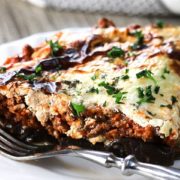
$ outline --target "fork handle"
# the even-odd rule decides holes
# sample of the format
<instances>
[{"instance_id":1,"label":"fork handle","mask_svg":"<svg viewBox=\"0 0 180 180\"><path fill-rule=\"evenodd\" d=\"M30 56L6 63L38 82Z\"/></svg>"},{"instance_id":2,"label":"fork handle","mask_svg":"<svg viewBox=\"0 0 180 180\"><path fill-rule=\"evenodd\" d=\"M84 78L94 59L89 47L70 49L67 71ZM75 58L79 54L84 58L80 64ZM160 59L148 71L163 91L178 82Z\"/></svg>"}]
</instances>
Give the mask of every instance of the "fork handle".
<instances>
[{"instance_id":1,"label":"fork handle","mask_svg":"<svg viewBox=\"0 0 180 180\"><path fill-rule=\"evenodd\" d=\"M138 162L136 158L132 155L130 155L125 158L120 158L112 154L113 153L94 151L84 150L76 151L76 152L79 157L84 157L84 158L92 161L109 168L112 167L118 168L121 169L122 174L127 175L137 174L156 179L161 180L168 180L170 179L175 180L179 180L180 178L180 170L175 168L164 167L162 166L145 163Z\"/></svg>"},{"instance_id":2,"label":"fork handle","mask_svg":"<svg viewBox=\"0 0 180 180\"><path fill-rule=\"evenodd\" d=\"M180 170L175 168L164 167L162 166L145 163L139 162L137 160L134 156L130 155L125 158L122 166L121 167L122 172L124 175L139 174L141 175L150 177L155 179L164 180L170 180L168 179L176 180L180 179Z\"/></svg>"}]
</instances>

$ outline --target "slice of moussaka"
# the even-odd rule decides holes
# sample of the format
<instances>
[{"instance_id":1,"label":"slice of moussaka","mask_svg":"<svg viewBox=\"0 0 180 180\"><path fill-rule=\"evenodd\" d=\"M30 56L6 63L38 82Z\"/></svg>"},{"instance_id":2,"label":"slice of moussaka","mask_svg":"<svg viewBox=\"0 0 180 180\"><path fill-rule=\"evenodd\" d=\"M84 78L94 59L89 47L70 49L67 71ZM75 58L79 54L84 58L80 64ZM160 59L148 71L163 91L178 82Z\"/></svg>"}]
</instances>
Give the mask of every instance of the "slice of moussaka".
<instances>
[{"instance_id":1,"label":"slice of moussaka","mask_svg":"<svg viewBox=\"0 0 180 180\"><path fill-rule=\"evenodd\" d=\"M161 21L153 25L142 27L138 25L134 25L124 28L119 28L115 27L114 23L104 18L99 21L97 26L91 29L74 32L63 31L36 47L25 45L21 54L8 58L1 66L0 73L0 103L1 125L13 132L26 136L28 134L29 139L39 132L43 132L42 137L51 136L60 142L72 143L94 149L111 151L120 156L124 156L128 154L135 154L139 160L167 165L172 164L174 159L178 158L180 147L180 27L176 27L164 24Z\"/></svg>"}]
</instances>

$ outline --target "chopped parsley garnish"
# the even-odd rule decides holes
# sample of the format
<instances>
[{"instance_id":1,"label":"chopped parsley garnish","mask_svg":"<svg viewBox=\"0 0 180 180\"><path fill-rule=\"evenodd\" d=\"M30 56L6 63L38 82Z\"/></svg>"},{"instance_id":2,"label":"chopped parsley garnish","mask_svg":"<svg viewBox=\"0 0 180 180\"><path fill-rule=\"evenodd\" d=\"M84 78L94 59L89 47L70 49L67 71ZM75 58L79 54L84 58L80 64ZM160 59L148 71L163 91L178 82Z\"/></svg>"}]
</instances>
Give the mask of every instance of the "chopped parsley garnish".
<instances>
[{"instance_id":1,"label":"chopped parsley garnish","mask_svg":"<svg viewBox=\"0 0 180 180\"><path fill-rule=\"evenodd\" d=\"M113 95L111 96L116 99L115 102L119 104L121 100L123 100L125 98L125 94L128 92L122 92L122 89L117 89L108 83L107 83L103 81L104 82L99 83L99 87L100 86L104 87L109 95Z\"/></svg>"},{"instance_id":2,"label":"chopped parsley garnish","mask_svg":"<svg viewBox=\"0 0 180 180\"><path fill-rule=\"evenodd\" d=\"M42 67L43 66L39 65L35 68L35 73L38 74L40 74L42 71Z\"/></svg>"},{"instance_id":3,"label":"chopped parsley garnish","mask_svg":"<svg viewBox=\"0 0 180 180\"><path fill-rule=\"evenodd\" d=\"M157 82L153 76L153 73L149 70L142 70L142 71L136 74L136 76L138 79L143 77L146 78L151 79L156 85Z\"/></svg>"},{"instance_id":4,"label":"chopped parsley garnish","mask_svg":"<svg viewBox=\"0 0 180 180\"><path fill-rule=\"evenodd\" d=\"M85 106L82 104L78 104L71 102L71 106L73 110L74 114L74 115L79 116L81 116L79 115L85 111Z\"/></svg>"},{"instance_id":5,"label":"chopped parsley garnish","mask_svg":"<svg viewBox=\"0 0 180 180\"><path fill-rule=\"evenodd\" d=\"M137 49L141 48L141 47L143 44L144 40L144 36L142 32L143 31L136 31L132 34L136 37L136 42L130 47L134 50L138 50Z\"/></svg>"},{"instance_id":6,"label":"chopped parsley garnish","mask_svg":"<svg viewBox=\"0 0 180 180\"><path fill-rule=\"evenodd\" d=\"M163 79L165 79L167 78L163 75L161 75L162 80Z\"/></svg>"},{"instance_id":7,"label":"chopped parsley garnish","mask_svg":"<svg viewBox=\"0 0 180 180\"><path fill-rule=\"evenodd\" d=\"M106 107L107 106L107 102L106 101L103 103L103 107Z\"/></svg>"},{"instance_id":8,"label":"chopped parsley garnish","mask_svg":"<svg viewBox=\"0 0 180 180\"><path fill-rule=\"evenodd\" d=\"M107 83L104 81L100 83L97 85L104 87L107 91L107 92L109 95L116 94L120 91L114 87L108 83Z\"/></svg>"},{"instance_id":9,"label":"chopped parsley garnish","mask_svg":"<svg viewBox=\"0 0 180 180\"><path fill-rule=\"evenodd\" d=\"M171 96L172 105L176 103L177 102L178 102L177 98L175 96Z\"/></svg>"},{"instance_id":10,"label":"chopped parsley garnish","mask_svg":"<svg viewBox=\"0 0 180 180\"><path fill-rule=\"evenodd\" d=\"M173 105L177 102L178 102L176 97L175 96L171 96L171 100L172 104L166 104L168 105L161 104L160 107L166 107L170 109L172 109Z\"/></svg>"},{"instance_id":11,"label":"chopped parsley garnish","mask_svg":"<svg viewBox=\"0 0 180 180\"><path fill-rule=\"evenodd\" d=\"M166 79L165 74L169 74L171 72L165 67L163 70L163 74L161 76L162 79Z\"/></svg>"},{"instance_id":12,"label":"chopped parsley garnish","mask_svg":"<svg viewBox=\"0 0 180 180\"><path fill-rule=\"evenodd\" d=\"M144 89L140 87L137 88L138 93L138 97L141 98L145 97L144 96Z\"/></svg>"},{"instance_id":13,"label":"chopped parsley garnish","mask_svg":"<svg viewBox=\"0 0 180 180\"><path fill-rule=\"evenodd\" d=\"M115 98L115 102L118 104L122 103L121 102L121 100L125 99L125 94L127 94L127 92L123 92L119 91L118 93L113 95L114 96L111 96Z\"/></svg>"},{"instance_id":14,"label":"chopped parsley garnish","mask_svg":"<svg viewBox=\"0 0 180 180\"><path fill-rule=\"evenodd\" d=\"M154 103L155 99L155 98L152 94L152 88L151 90L152 86L147 86L145 89L141 88L142 87L137 88L139 100L137 103L137 104L141 105L143 103Z\"/></svg>"},{"instance_id":15,"label":"chopped parsley garnish","mask_svg":"<svg viewBox=\"0 0 180 180\"><path fill-rule=\"evenodd\" d=\"M129 79L129 75L122 75L121 78L122 80L126 80Z\"/></svg>"},{"instance_id":16,"label":"chopped parsley garnish","mask_svg":"<svg viewBox=\"0 0 180 180\"><path fill-rule=\"evenodd\" d=\"M106 79L107 75L108 74L102 74L101 77L102 79Z\"/></svg>"},{"instance_id":17,"label":"chopped parsley garnish","mask_svg":"<svg viewBox=\"0 0 180 180\"><path fill-rule=\"evenodd\" d=\"M123 57L124 57L125 53L121 48L117 47L114 47L107 53L108 57L112 58Z\"/></svg>"},{"instance_id":18,"label":"chopped parsley garnish","mask_svg":"<svg viewBox=\"0 0 180 180\"><path fill-rule=\"evenodd\" d=\"M157 20L156 25L158 28L163 28L164 26L164 22L161 20Z\"/></svg>"},{"instance_id":19,"label":"chopped parsley garnish","mask_svg":"<svg viewBox=\"0 0 180 180\"><path fill-rule=\"evenodd\" d=\"M137 55L133 52L129 52L127 53L128 57L132 57Z\"/></svg>"},{"instance_id":20,"label":"chopped parsley garnish","mask_svg":"<svg viewBox=\"0 0 180 180\"><path fill-rule=\"evenodd\" d=\"M58 41L53 42L51 39L50 41L48 41L49 46L50 44L51 51L51 55L54 56L55 56L57 52L61 49L62 49L62 46L59 45Z\"/></svg>"},{"instance_id":21,"label":"chopped parsley garnish","mask_svg":"<svg viewBox=\"0 0 180 180\"><path fill-rule=\"evenodd\" d=\"M163 71L163 73L167 74L171 73L169 72L171 71L167 70L166 66Z\"/></svg>"},{"instance_id":22,"label":"chopped parsley garnish","mask_svg":"<svg viewBox=\"0 0 180 180\"><path fill-rule=\"evenodd\" d=\"M97 78L96 74L95 76L94 74L91 78L92 80L96 80Z\"/></svg>"},{"instance_id":23,"label":"chopped parsley garnish","mask_svg":"<svg viewBox=\"0 0 180 180\"><path fill-rule=\"evenodd\" d=\"M144 36L142 33L142 31L136 31L134 34L137 39L137 43L139 44L143 44Z\"/></svg>"},{"instance_id":24,"label":"chopped parsley garnish","mask_svg":"<svg viewBox=\"0 0 180 180\"><path fill-rule=\"evenodd\" d=\"M124 63L126 67L127 66L128 66L129 63L126 59Z\"/></svg>"},{"instance_id":25,"label":"chopped parsley garnish","mask_svg":"<svg viewBox=\"0 0 180 180\"><path fill-rule=\"evenodd\" d=\"M72 81L68 80L62 80L61 83L68 85L69 88L76 88L76 86L80 83L82 83L78 80L72 80L74 81L70 80Z\"/></svg>"},{"instance_id":26,"label":"chopped parsley garnish","mask_svg":"<svg viewBox=\"0 0 180 180\"><path fill-rule=\"evenodd\" d=\"M149 111L147 111L148 114L152 116L155 116L156 114Z\"/></svg>"},{"instance_id":27,"label":"chopped parsley garnish","mask_svg":"<svg viewBox=\"0 0 180 180\"><path fill-rule=\"evenodd\" d=\"M170 104L166 104L168 105L161 104L160 107L166 107L170 109L172 109L172 105Z\"/></svg>"},{"instance_id":28,"label":"chopped parsley garnish","mask_svg":"<svg viewBox=\"0 0 180 180\"><path fill-rule=\"evenodd\" d=\"M116 85L119 81L120 77L115 77L114 76L112 85Z\"/></svg>"},{"instance_id":29,"label":"chopped parsley garnish","mask_svg":"<svg viewBox=\"0 0 180 180\"><path fill-rule=\"evenodd\" d=\"M91 89L87 92L93 93L97 93L98 94L99 93L99 89L97 88L91 87L93 88L89 88Z\"/></svg>"},{"instance_id":30,"label":"chopped parsley garnish","mask_svg":"<svg viewBox=\"0 0 180 180\"><path fill-rule=\"evenodd\" d=\"M155 94L158 94L160 89L160 86L155 86L154 90Z\"/></svg>"},{"instance_id":31,"label":"chopped parsley garnish","mask_svg":"<svg viewBox=\"0 0 180 180\"><path fill-rule=\"evenodd\" d=\"M0 67L0 73L5 73L7 69L5 68L7 67Z\"/></svg>"},{"instance_id":32,"label":"chopped parsley garnish","mask_svg":"<svg viewBox=\"0 0 180 180\"><path fill-rule=\"evenodd\" d=\"M21 73L17 73L16 76L25 80L27 80L31 82L38 76L40 76L42 71L43 70L41 65L38 65L35 69L35 73L29 74L28 75Z\"/></svg>"},{"instance_id":33,"label":"chopped parsley garnish","mask_svg":"<svg viewBox=\"0 0 180 180\"><path fill-rule=\"evenodd\" d=\"M125 71L126 75L129 71L129 69L126 69Z\"/></svg>"},{"instance_id":34,"label":"chopped parsley garnish","mask_svg":"<svg viewBox=\"0 0 180 180\"><path fill-rule=\"evenodd\" d=\"M33 73L29 75L21 74L17 74L16 76L29 81L32 81L38 76L34 73Z\"/></svg>"},{"instance_id":35,"label":"chopped parsley garnish","mask_svg":"<svg viewBox=\"0 0 180 180\"><path fill-rule=\"evenodd\" d=\"M128 76L129 69L125 69L125 75L122 75L121 78L122 80L126 80L129 79L129 74Z\"/></svg>"}]
</instances>

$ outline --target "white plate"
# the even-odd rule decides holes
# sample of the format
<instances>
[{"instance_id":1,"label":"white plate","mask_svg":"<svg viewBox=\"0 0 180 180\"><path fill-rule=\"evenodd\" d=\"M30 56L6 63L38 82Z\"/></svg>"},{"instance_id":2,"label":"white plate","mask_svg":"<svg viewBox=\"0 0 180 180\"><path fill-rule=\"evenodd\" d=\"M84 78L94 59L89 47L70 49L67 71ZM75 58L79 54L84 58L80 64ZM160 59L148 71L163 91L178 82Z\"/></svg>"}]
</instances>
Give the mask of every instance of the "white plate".
<instances>
[{"instance_id":1,"label":"white plate","mask_svg":"<svg viewBox=\"0 0 180 180\"><path fill-rule=\"evenodd\" d=\"M86 160L78 158L68 157L62 157L64 156L59 157L40 160L36 161L26 162L18 162L10 160L0 155L0 180L47 180L78 180L82 179L97 180L136 180L142 180L148 179L138 175L126 177L120 174L120 170L113 168L108 169L95 164ZM24 44L29 44L35 46L42 42L55 33L56 32L49 32L43 33L36 34L20 40L5 44L0 46L0 53L1 65L7 57L20 53L22 48ZM82 29L71 29L67 29L63 31L76 32L80 35L79 31L85 33L90 30L86 28L82 31ZM180 167L180 161L177 165L176 167Z\"/></svg>"}]
</instances>

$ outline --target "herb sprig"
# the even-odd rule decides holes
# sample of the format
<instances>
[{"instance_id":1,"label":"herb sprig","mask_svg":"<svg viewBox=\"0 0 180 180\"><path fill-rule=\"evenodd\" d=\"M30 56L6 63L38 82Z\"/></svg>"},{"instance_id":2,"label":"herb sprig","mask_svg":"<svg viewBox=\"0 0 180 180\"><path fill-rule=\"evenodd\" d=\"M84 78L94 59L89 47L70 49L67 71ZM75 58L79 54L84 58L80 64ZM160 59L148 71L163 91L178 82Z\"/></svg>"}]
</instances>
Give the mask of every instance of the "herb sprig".
<instances>
[{"instance_id":1,"label":"herb sprig","mask_svg":"<svg viewBox=\"0 0 180 180\"><path fill-rule=\"evenodd\" d=\"M156 25L158 28L163 28L165 24L162 20L157 20Z\"/></svg>"},{"instance_id":2,"label":"herb sprig","mask_svg":"<svg viewBox=\"0 0 180 180\"><path fill-rule=\"evenodd\" d=\"M127 92L123 92L122 89L117 89L113 86L108 83L103 81L104 82L99 83L99 87L100 86L104 87L109 95L112 95L113 98L115 98L115 102L119 104L120 104L122 100L126 98L125 94L127 94Z\"/></svg>"},{"instance_id":3,"label":"herb sprig","mask_svg":"<svg viewBox=\"0 0 180 180\"><path fill-rule=\"evenodd\" d=\"M94 74L91 78L93 81L97 79L97 76L95 75Z\"/></svg>"},{"instance_id":4,"label":"herb sprig","mask_svg":"<svg viewBox=\"0 0 180 180\"><path fill-rule=\"evenodd\" d=\"M162 79L166 79L166 76L165 75L170 73L170 71L165 67L163 70L163 72L161 76Z\"/></svg>"},{"instance_id":5,"label":"herb sprig","mask_svg":"<svg viewBox=\"0 0 180 180\"><path fill-rule=\"evenodd\" d=\"M39 65L35 68L35 72L31 74L25 75L27 74L21 73L17 73L16 76L25 80L27 80L31 82L34 80L35 80L36 77L41 75L43 69L41 65Z\"/></svg>"},{"instance_id":6,"label":"herb sprig","mask_svg":"<svg viewBox=\"0 0 180 180\"><path fill-rule=\"evenodd\" d=\"M175 96L171 96L172 105L176 103L177 102L178 102L177 98Z\"/></svg>"},{"instance_id":7,"label":"herb sprig","mask_svg":"<svg viewBox=\"0 0 180 180\"><path fill-rule=\"evenodd\" d=\"M41 73L43 69L41 65L38 65L35 69L35 73L38 74L40 74Z\"/></svg>"},{"instance_id":8,"label":"herb sprig","mask_svg":"<svg viewBox=\"0 0 180 180\"><path fill-rule=\"evenodd\" d=\"M172 105L170 104L166 104L168 105L161 104L160 107L166 107L170 109L172 109Z\"/></svg>"},{"instance_id":9,"label":"herb sprig","mask_svg":"<svg viewBox=\"0 0 180 180\"><path fill-rule=\"evenodd\" d=\"M137 88L139 100L137 103L139 105L141 105L143 103L154 103L155 99L155 98L152 94L152 86L151 85L144 88L144 89L140 87Z\"/></svg>"},{"instance_id":10,"label":"herb sprig","mask_svg":"<svg viewBox=\"0 0 180 180\"><path fill-rule=\"evenodd\" d=\"M170 109L172 109L174 104L179 101L177 99L175 96L171 96L171 104L161 104L160 107L166 107Z\"/></svg>"},{"instance_id":11,"label":"herb sprig","mask_svg":"<svg viewBox=\"0 0 180 180\"><path fill-rule=\"evenodd\" d=\"M136 74L136 76L138 79L143 77L146 78L147 78L153 81L155 85L156 83L157 85L157 82L155 78L153 77L153 73L149 70L145 70L147 69L143 70Z\"/></svg>"},{"instance_id":12,"label":"herb sprig","mask_svg":"<svg viewBox=\"0 0 180 180\"><path fill-rule=\"evenodd\" d=\"M36 78L36 74L34 73L33 73L29 75L21 74L17 74L16 76L25 80L27 80L31 82L32 81Z\"/></svg>"},{"instance_id":13,"label":"herb sprig","mask_svg":"<svg viewBox=\"0 0 180 180\"><path fill-rule=\"evenodd\" d=\"M121 78L122 80L126 80L129 79L129 75L122 75Z\"/></svg>"},{"instance_id":14,"label":"herb sprig","mask_svg":"<svg viewBox=\"0 0 180 180\"><path fill-rule=\"evenodd\" d=\"M160 89L160 86L155 86L154 91L155 94L158 94Z\"/></svg>"},{"instance_id":15,"label":"herb sprig","mask_svg":"<svg viewBox=\"0 0 180 180\"><path fill-rule=\"evenodd\" d=\"M5 68L7 67L0 67L0 73L5 73L7 69Z\"/></svg>"},{"instance_id":16,"label":"herb sprig","mask_svg":"<svg viewBox=\"0 0 180 180\"><path fill-rule=\"evenodd\" d=\"M51 49L51 55L54 56L55 56L60 49L62 49L62 46L59 45L58 41L53 42L52 40L51 40L47 42L49 45Z\"/></svg>"},{"instance_id":17,"label":"herb sprig","mask_svg":"<svg viewBox=\"0 0 180 180\"><path fill-rule=\"evenodd\" d=\"M96 88L93 87L88 90L90 91L87 91L87 92L99 94L99 90L100 89Z\"/></svg>"},{"instance_id":18,"label":"herb sprig","mask_svg":"<svg viewBox=\"0 0 180 180\"><path fill-rule=\"evenodd\" d=\"M80 114L83 113L85 110L85 106L83 104L79 104L71 102L71 104L70 104L73 110L74 115L78 116L82 115Z\"/></svg>"},{"instance_id":19,"label":"herb sprig","mask_svg":"<svg viewBox=\"0 0 180 180\"><path fill-rule=\"evenodd\" d=\"M119 91L118 93L113 95L112 97L115 98L115 102L118 104L120 104L122 100L126 98L125 94L127 94L127 92L125 92Z\"/></svg>"},{"instance_id":20,"label":"herb sprig","mask_svg":"<svg viewBox=\"0 0 180 180\"><path fill-rule=\"evenodd\" d=\"M116 94L120 91L119 90L115 88L115 87L104 81L103 81L97 85L104 87L109 95Z\"/></svg>"},{"instance_id":21,"label":"herb sprig","mask_svg":"<svg viewBox=\"0 0 180 180\"><path fill-rule=\"evenodd\" d=\"M143 31L136 31L132 34L136 37L136 39L135 43L131 46L132 50L136 50L141 48L144 42L144 36L142 32Z\"/></svg>"},{"instance_id":22,"label":"herb sprig","mask_svg":"<svg viewBox=\"0 0 180 180\"><path fill-rule=\"evenodd\" d=\"M125 53L121 48L117 47L113 47L109 52L108 50L107 56L111 58L124 57Z\"/></svg>"}]
</instances>

